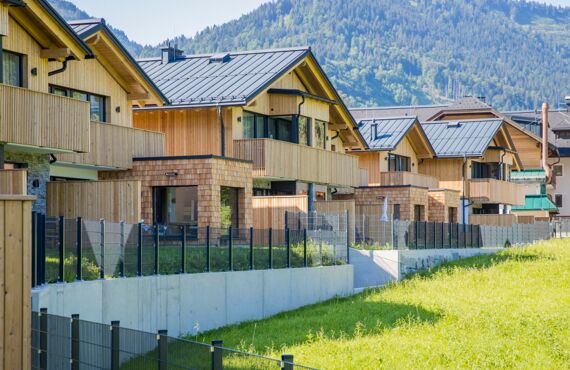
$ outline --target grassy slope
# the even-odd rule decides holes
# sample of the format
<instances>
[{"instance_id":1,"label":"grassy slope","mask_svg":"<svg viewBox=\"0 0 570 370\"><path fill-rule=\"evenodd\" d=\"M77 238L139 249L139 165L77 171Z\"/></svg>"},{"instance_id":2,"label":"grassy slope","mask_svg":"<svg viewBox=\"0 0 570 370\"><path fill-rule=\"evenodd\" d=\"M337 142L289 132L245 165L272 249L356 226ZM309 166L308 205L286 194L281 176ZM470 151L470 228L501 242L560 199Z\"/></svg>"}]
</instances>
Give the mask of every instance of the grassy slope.
<instances>
[{"instance_id":1,"label":"grassy slope","mask_svg":"<svg viewBox=\"0 0 570 370\"><path fill-rule=\"evenodd\" d=\"M338 299L279 315L269 319L230 327L207 333L198 337L202 342L222 337L225 346L236 347L276 357L283 353L293 353L299 363L326 369L399 368L467 367L471 368L512 367L539 368L570 368L570 240L547 242L535 247L507 250L495 256L476 257L451 263L429 273L414 276L407 280L380 290L373 290L345 299Z\"/></svg>"}]
</instances>

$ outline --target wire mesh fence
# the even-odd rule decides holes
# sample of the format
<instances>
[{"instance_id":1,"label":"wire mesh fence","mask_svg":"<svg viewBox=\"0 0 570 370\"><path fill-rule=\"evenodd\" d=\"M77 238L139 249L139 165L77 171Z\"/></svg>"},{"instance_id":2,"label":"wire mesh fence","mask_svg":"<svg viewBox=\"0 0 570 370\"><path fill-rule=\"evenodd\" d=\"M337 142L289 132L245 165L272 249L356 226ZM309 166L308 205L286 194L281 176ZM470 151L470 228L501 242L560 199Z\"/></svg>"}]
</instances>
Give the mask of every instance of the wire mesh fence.
<instances>
[{"instance_id":1,"label":"wire mesh fence","mask_svg":"<svg viewBox=\"0 0 570 370\"><path fill-rule=\"evenodd\" d=\"M166 330L159 330L156 334L121 327L119 321L112 321L109 325L82 320L76 314L70 318L49 314L44 308L40 312L32 312L32 333L31 348L32 368L39 370L66 369L77 370L81 369L166 370L211 370L236 369L313 369L306 366L295 364L293 356L284 354L280 360L224 347L221 340L212 341L211 344L171 337Z\"/></svg>"},{"instance_id":2,"label":"wire mesh fence","mask_svg":"<svg viewBox=\"0 0 570 370\"><path fill-rule=\"evenodd\" d=\"M46 283L65 282L111 278L188 273L217 272L276 268L309 267L347 263L347 231L332 230L227 228L198 227L187 225L159 225L116 223L100 220L66 219L33 215L35 234L33 240L34 269L33 280L34 286Z\"/></svg>"}]
</instances>

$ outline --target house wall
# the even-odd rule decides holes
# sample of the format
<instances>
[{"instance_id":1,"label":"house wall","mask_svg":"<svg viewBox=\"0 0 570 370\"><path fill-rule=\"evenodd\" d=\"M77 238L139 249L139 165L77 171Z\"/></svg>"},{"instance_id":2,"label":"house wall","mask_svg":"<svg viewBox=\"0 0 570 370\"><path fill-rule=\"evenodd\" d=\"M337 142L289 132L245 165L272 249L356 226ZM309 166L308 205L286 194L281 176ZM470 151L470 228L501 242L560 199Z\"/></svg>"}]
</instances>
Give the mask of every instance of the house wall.
<instances>
[{"instance_id":1,"label":"house wall","mask_svg":"<svg viewBox=\"0 0 570 370\"><path fill-rule=\"evenodd\" d=\"M548 189L548 194L552 196L552 200L554 201L554 194L561 194L563 199L563 206L559 208L559 217L570 217L570 157L561 157L558 165L563 165L563 176L556 176L556 189Z\"/></svg>"},{"instance_id":2,"label":"house wall","mask_svg":"<svg viewBox=\"0 0 570 370\"><path fill-rule=\"evenodd\" d=\"M459 221L460 203L460 197L458 191L443 189L435 189L433 190L429 190L428 194L429 202L429 217L428 215L429 221L449 223L449 208L452 207L456 208L456 220L450 220L456 223Z\"/></svg>"},{"instance_id":3,"label":"house wall","mask_svg":"<svg viewBox=\"0 0 570 370\"><path fill-rule=\"evenodd\" d=\"M173 158L165 157L161 159L145 160L134 160L132 170L117 172L100 172L100 179L132 179L141 181L141 214L146 223L153 222L153 187L162 186L198 186L198 227L220 227L221 219L221 186L239 188L239 213L240 227L252 227L252 163L244 161L210 156L202 157ZM177 176L167 176L166 173L177 173Z\"/></svg>"},{"instance_id":4,"label":"house wall","mask_svg":"<svg viewBox=\"0 0 570 370\"><path fill-rule=\"evenodd\" d=\"M436 177L439 181L440 188L442 188L460 191L462 195L463 188L462 173L463 159L453 158L440 158L436 159L425 159L419 163L419 173ZM469 177L471 171L467 170L466 173Z\"/></svg>"}]
</instances>

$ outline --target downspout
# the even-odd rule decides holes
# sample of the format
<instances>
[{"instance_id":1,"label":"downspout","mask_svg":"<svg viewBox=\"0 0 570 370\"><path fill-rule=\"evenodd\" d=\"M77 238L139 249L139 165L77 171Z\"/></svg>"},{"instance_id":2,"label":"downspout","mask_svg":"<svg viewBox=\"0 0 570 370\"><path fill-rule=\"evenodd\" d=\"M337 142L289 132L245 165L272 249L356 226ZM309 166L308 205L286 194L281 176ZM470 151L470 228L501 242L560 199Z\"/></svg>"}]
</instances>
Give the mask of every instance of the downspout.
<instances>
[{"instance_id":1,"label":"downspout","mask_svg":"<svg viewBox=\"0 0 570 370\"><path fill-rule=\"evenodd\" d=\"M464 226L466 223L466 208L470 205L466 204L466 178L465 174L467 161L466 155L464 155L464 160L462 166L462 182L463 192L462 213L462 219Z\"/></svg>"},{"instance_id":2,"label":"downspout","mask_svg":"<svg viewBox=\"0 0 570 370\"><path fill-rule=\"evenodd\" d=\"M218 105L217 108L218 117L220 125L221 148L221 156L225 158L225 133L223 117L223 109L222 107Z\"/></svg>"},{"instance_id":3,"label":"downspout","mask_svg":"<svg viewBox=\"0 0 570 370\"><path fill-rule=\"evenodd\" d=\"M550 184L552 180L552 173L551 168L548 164L548 130L549 126L548 117L549 105L545 102L542 106L542 142L541 163L546 175L546 183Z\"/></svg>"},{"instance_id":4,"label":"downspout","mask_svg":"<svg viewBox=\"0 0 570 370\"><path fill-rule=\"evenodd\" d=\"M503 149L503 154L501 155L500 164L500 171L501 169L500 176L500 180L502 180L506 181L506 179L504 175L505 170L504 167L504 158L506 154L507 153L505 149Z\"/></svg>"},{"instance_id":5,"label":"downspout","mask_svg":"<svg viewBox=\"0 0 570 370\"><path fill-rule=\"evenodd\" d=\"M66 71L67 67L67 64L69 60L73 60L75 58L71 57L66 57L62 62L62 67L58 69L48 72L48 76L52 76L63 72Z\"/></svg>"}]
</instances>

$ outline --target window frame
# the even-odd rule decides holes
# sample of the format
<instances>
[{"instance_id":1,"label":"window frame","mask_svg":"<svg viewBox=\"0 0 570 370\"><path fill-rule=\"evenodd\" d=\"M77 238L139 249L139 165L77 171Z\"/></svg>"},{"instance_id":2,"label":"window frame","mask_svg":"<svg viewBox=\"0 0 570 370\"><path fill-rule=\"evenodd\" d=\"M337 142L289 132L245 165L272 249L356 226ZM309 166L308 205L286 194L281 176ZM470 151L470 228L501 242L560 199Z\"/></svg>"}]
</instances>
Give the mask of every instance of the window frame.
<instances>
[{"instance_id":1,"label":"window frame","mask_svg":"<svg viewBox=\"0 0 570 370\"><path fill-rule=\"evenodd\" d=\"M563 208L563 194L556 193L558 194L554 194L554 203L557 208Z\"/></svg>"},{"instance_id":2,"label":"window frame","mask_svg":"<svg viewBox=\"0 0 570 370\"><path fill-rule=\"evenodd\" d=\"M555 164L557 165L553 165L552 172L554 176L559 177L563 177L564 175L564 166L561 164ZM560 169L560 174L557 174L556 169L556 168Z\"/></svg>"},{"instance_id":3,"label":"window frame","mask_svg":"<svg viewBox=\"0 0 570 370\"><path fill-rule=\"evenodd\" d=\"M1 78L1 83L7 85L17 87L21 87L21 88L25 87L24 63L25 54L15 52L8 50L2 49L2 55L0 68L2 68L1 74L2 80ZM18 57L18 74L19 84L17 85L8 84L6 81L6 77L4 74L4 67L6 64L6 55L12 55ZM0 46L1 48L1 43Z\"/></svg>"},{"instance_id":4,"label":"window frame","mask_svg":"<svg viewBox=\"0 0 570 370\"><path fill-rule=\"evenodd\" d=\"M411 172L411 159L410 157L392 153L388 153L388 158L387 156L388 164L388 172ZM394 159L394 167L396 168L391 168L392 158ZM402 169L402 164L405 163L406 165L406 169Z\"/></svg>"},{"instance_id":5,"label":"window frame","mask_svg":"<svg viewBox=\"0 0 570 370\"><path fill-rule=\"evenodd\" d=\"M74 99L88 102L90 106L90 120L96 122L105 123L109 123L108 119L107 108L108 105L107 100L107 96L102 95L72 88L62 86L53 84L49 84L49 93L54 95L63 96ZM92 106L91 101L91 97L101 98L102 102L102 106L100 110L101 114L99 121L92 118L91 108ZM85 100L76 98L71 95L74 93L85 94L86 98ZM57 94L54 92L55 90L64 91L66 95Z\"/></svg>"}]
</instances>

